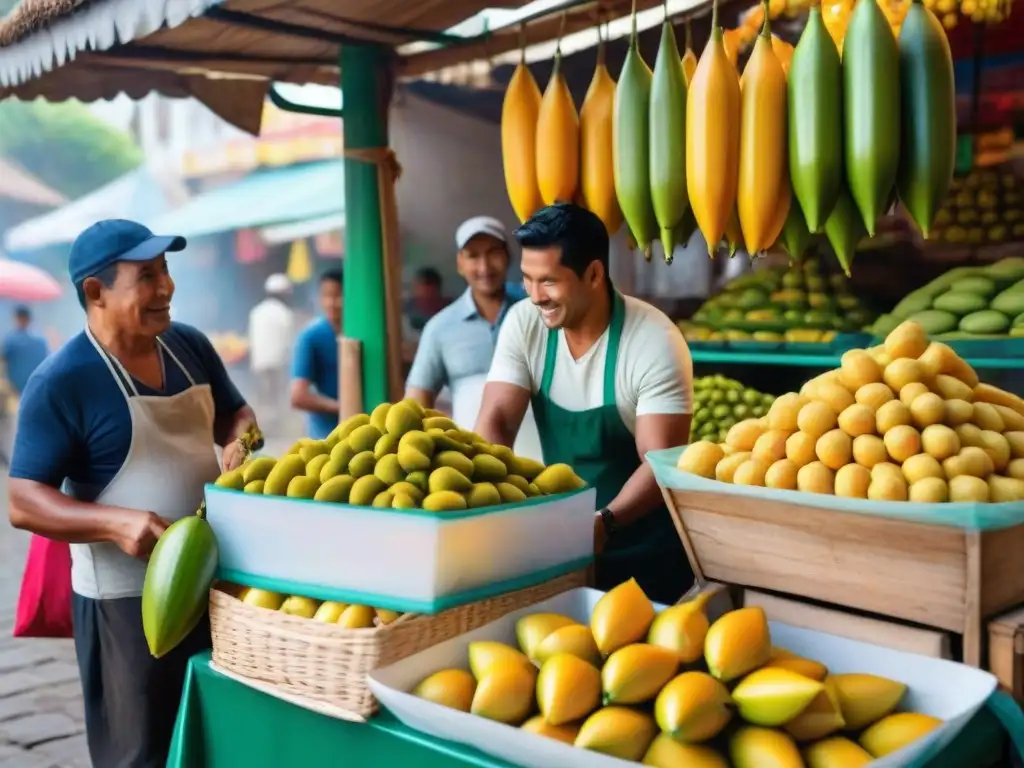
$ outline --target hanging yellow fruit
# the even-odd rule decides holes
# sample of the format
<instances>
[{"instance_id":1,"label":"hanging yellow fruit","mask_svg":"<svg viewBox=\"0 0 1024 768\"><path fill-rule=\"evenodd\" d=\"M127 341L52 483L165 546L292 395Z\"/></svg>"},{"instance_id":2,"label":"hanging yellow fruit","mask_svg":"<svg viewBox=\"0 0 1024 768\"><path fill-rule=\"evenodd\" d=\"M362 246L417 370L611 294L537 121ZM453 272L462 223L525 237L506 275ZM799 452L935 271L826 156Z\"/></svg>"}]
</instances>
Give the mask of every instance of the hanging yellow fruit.
<instances>
[{"instance_id":1,"label":"hanging yellow fruit","mask_svg":"<svg viewBox=\"0 0 1024 768\"><path fill-rule=\"evenodd\" d=\"M778 237L788 213L787 106L787 85L782 66L775 54L771 42L770 23L765 12L765 21L760 35L746 64L741 81L742 97L737 205L744 243L750 254L762 252L771 246ZM781 210L783 199L785 210Z\"/></svg>"},{"instance_id":2,"label":"hanging yellow fruit","mask_svg":"<svg viewBox=\"0 0 1024 768\"><path fill-rule=\"evenodd\" d=\"M686 134L686 167L688 192L695 219L708 245L709 254L713 254L715 248L722 238L736 202L739 167L741 95L738 74L726 51L723 31L718 25L718 4L714 0L710 38L699 60L688 91Z\"/></svg>"},{"instance_id":3,"label":"hanging yellow fruit","mask_svg":"<svg viewBox=\"0 0 1024 768\"><path fill-rule=\"evenodd\" d=\"M541 102L537 123L536 156L537 178L542 200L546 205L573 200L579 183L579 117L573 99L561 70L562 59L560 50L556 49L551 76Z\"/></svg>"},{"instance_id":4,"label":"hanging yellow fruit","mask_svg":"<svg viewBox=\"0 0 1024 768\"><path fill-rule=\"evenodd\" d=\"M536 152L537 122L541 101L541 94L538 86L525 62L525 48L519 63L511 79L504 98L501 121L501 131L503 166L507 193L518 218L522 223L543 205L537 181Z\"/></svg>"},{"instance_id":5,"label":"hanging yellow fruit","mask_svg":"<svg viewBox=\"0 0 1024 768\"><path fill-rule=\"evenodd\" d=\"M294 241L290 249L288 263L286 272L289 279L292 283L297 284L308 281L312 275L312 267L310 254L305 238Z\"/></svg>"},{"instance_id":6,"label":"hanging yellow fruit","mask_svg":"<svg viewBox=\"0 0 1024 768\"><path fill-rule=\"evenodd\" d=\"M622 214L617 201L614 182L613 150L613 116L615 92L615 83L605 66L605 42L602 37L599 42L597 66L580 111L580 141L581 147L580 188L583 205L593 212L604 222L609 234L617 232L622 223Z\"/></svg>"}]
</instances>

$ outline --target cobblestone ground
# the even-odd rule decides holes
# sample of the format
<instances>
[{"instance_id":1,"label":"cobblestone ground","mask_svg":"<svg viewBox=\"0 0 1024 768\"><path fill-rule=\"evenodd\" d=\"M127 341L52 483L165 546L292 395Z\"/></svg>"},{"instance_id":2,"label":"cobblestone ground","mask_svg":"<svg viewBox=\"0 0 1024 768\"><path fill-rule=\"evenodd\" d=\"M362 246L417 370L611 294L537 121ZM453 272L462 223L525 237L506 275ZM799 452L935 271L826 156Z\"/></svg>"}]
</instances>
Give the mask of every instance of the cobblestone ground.
<instances>
[{"instance_id":1,"label":"cobblestone ground","mask_svg":"<svg viewBox=\"0 0 1024 768\"><path fill-rule=\"evenodd\" d=\"M7 477L5 469L0 470L0 768L89 768L90 763L85 742L81 692L71 640L24 640L11 637L15 607L28 540L28 535L13 529L7 523Z\"/></svg>"},{"instance_id":2,"label":"cobblestone ground","mask_svg":"<svg viewBox=\"0 0 1024 768\"><path fill-rule=\"evenodd\" d=\"M8 525L6 467L0 464L0 768L91 768L85 738L81 691L72 640L15 639L11 636L15 607L30 536ZM267 452L273 456L282 453L294 438L280 438L267 441Z\"/></svg>"}]
</instances>

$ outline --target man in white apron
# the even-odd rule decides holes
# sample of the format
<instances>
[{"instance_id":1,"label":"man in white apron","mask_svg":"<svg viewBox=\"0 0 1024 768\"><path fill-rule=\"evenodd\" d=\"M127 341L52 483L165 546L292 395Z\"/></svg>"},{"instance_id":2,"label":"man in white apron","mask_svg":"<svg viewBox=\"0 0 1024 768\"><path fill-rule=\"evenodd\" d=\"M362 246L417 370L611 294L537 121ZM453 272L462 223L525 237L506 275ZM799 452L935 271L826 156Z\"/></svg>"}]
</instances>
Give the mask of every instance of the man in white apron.
<instances>
[{"instance_id":1,"label":"man in white apron","mask_svg":"<svg viewBox=\"0 0 1024 768\"><path fill-rule=\"evenodd\" d=\"M10 473L10 515L13 526L71 544L74 634L84 696L87 734L92 763L98 768L161 768L165 764L188 657L209 646L209 626L205 621L174 652L157 661L150 656L142 630L141 595L148 555L169 523L195 511L203 496L203 487L220 473L214 443L224 446L223 468L238 466L244 457L239 439L256 418L229 378L210 341L195 328L170 321L170 304L174 289L164 254L185 248L183 237L157 237L141 224L111 219L86 229L72 245L68 269L86 313L86 328L35 370L23 394Z\"/></svg>"},{"instance_id":2,"label":"man in white apron","mask_svg":"<svg viewBox=\"0 0 1024 768\"><path fill-rule=\"evenodd\" d=\"M508 289L507 278L510 258L505 227L499 220L484 215L468 219L456 230L457 270L469 285L462 295L428 321L423 329L414 361L407 382L406 396L414 398L427 407L432 407L442 389L447 386L451 392L454 422L470 430L476 420L499 329L510 307L525 294L514 295ZM531 413L527 414L514 450L521 455L541 460L540 444Z\"/></svg>"}]
</instances>

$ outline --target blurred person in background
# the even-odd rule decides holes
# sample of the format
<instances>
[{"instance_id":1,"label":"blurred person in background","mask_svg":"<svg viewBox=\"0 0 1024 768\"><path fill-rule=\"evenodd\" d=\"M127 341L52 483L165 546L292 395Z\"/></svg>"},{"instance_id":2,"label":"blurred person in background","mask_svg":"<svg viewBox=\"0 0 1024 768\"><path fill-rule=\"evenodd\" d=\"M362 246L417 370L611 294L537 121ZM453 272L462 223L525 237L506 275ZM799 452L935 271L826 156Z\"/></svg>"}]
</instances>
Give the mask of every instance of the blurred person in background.
<instances>
[{"instance_id":1,"label":"blurred person in background","mask_svg":"<svg viewBox=\"0 0 1024 768\"><path fill-rule=\"evenodd\" d=\"M4 337L0 353L3 360L7 378L15 393L19 395L23 392L30 376L49 354L48 345L45 339L31 329L32 316L30 310L24 306L18 306L14 313L14 328Z\"/></svg>"},{"instance_id":2,"label":"blurred person in background","mask_svg":"<svg viewBox=\"0 0 1024 768\"><path fill-rule=\"evenodd\" d=\"M249 312L248 337L250 367L257 385L257 400L264 415L264 425L269 430L280 429L286 410L288 395L288 367L295 330L295 320L293 311L286 301L292 290L292 284L285 274L271 274L264 283L266 297Z\"/></svg>"},{"instance_id":3,"label":"blurred person in background","mask_svg":"<svg viewBox=\"0 0 1024 768\"><path fill-rule=\"evenodd\" d=\"M87 228L71 246L69 274L85 313L85 328L36 368L23 392L10 471L9 515L12 526L70 545L73 629L83 693L88 746L93 766L115 768L156 768L166 763L188 659L211 645L207 617L174 650L157 660L151 654L142 628L141 599L148 557L171 522L194 513L203 498L204 487L222 472L214 446L223 447L222 469L234 469L245 459L243 435L256 425L255 415L234 386L210 340L194 327L170 321L174 288L165 254L184 250L185 238L155 235L143 225L125 220L106 220Z\"/></svg>"},{"instance_id":4,"label":"blurred person in background","mask_svg":"<svg viewBox=\"0 0 1024 768\"><path fill-rule=\"evenodd\" d=\"M409 298L406 302L403 313L408 320L410 328L417 334L422 332L427 322L449 303L443 295L443 282L441 274L434 267L423 267L416 272L412 284Z\"/></svg>"},{"instance_id":5,"label":"blurred person in background","mask_svg":"<svg viewBox=\"0 0 1024 768\"><path fill-rule=\"evenodd\" d=\"M341 332L343 276L341 270L331 270L322 274L319 280L318 297L322 316L311 323L301 332L296 342L292 367L291 406L307 413L307 436L316 439L325 439L339 422L339 341Z\"/></svg>"}]
</instances>

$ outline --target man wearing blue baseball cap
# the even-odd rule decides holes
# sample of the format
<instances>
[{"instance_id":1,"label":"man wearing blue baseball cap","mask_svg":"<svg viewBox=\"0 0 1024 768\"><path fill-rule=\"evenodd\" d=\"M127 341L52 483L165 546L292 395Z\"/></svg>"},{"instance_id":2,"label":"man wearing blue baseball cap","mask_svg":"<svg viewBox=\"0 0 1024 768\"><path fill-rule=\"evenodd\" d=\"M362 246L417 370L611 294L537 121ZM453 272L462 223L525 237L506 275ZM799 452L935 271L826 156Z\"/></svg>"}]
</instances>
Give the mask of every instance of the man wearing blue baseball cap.
<instances>
[{"instance_id":1,"label":"man wearing blue baseball cap","mask_svg":"<svg viewBox=\"0 0 1024 768\"><path fill-rule=\"evenodd\" d=\"M171 321L170 308L174 289L165 254L186 248L182 237L158 236L139 223L107 219L85 230L72 245L68 270L86 315L86 329L40 365L30 378L22 396L17 433L10 470L10 517L12 525L72 546L73 625L85 703L87 735L93 765L105 768L156 768L165 765L188 657L209 646L209 625L205 621L179 647L159 660L151 658L142 628L141 597L147 559L161 533L175 520L194 513L203 497L203 488L220 474L214 443L224 446L223 468L235 468L244 458L240 439L256 417L230 380L210 341L195 328Z\"/></svg>"}]
</instances>

